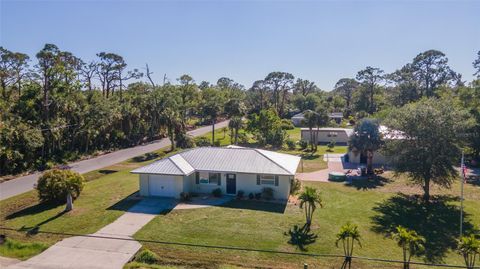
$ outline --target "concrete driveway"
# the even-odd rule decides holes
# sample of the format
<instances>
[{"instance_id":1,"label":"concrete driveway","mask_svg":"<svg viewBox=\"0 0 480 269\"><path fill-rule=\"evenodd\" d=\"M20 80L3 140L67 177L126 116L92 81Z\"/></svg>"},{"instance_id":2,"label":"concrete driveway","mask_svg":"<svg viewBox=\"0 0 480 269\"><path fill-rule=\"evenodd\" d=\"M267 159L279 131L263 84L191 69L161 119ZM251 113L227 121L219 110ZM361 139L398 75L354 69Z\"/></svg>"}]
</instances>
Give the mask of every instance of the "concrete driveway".
<instances>
[{"instance_id":1,"label":"concrete driveway","mask_svg":"<svg viewBox=\"0 0 480 269\"><path fill-rule=\"evenodd\" d=\"M126 160L134 157L166 147L170 145L170 140L167 138L130 148L123 149L97 157L68 164L75 171L81 173L85 173L106 167ZM38 172L33 174L16 178L2 183L0 183L0 200L1 200L29 191L33 189L41 172ZM199 136L209 132L213 129L211 125L186 132L192 136ZM229 121L228 120L216 124L215 129L226 127Z\"/></svg>"},{"instance_id":2,"label":"concrete driveway","mask_svg":"<svg viewBox=\"0 0 480 269\"><path fill-rule=\"evenodd\" d=\"M52 246L40 254L25 261L6 267L9 269L24 269L28 268L33 269L83 269L87 268L96 269L120 269L133 258L137 251L141 248L141 244L133 240L132 235L140 229L162 211L171 209L177 205L175 199L164 199L144 199L136 204L114 222L106 226L97 232L89 236L77 236L65 239Z\"/></svg>"}]
</instances>

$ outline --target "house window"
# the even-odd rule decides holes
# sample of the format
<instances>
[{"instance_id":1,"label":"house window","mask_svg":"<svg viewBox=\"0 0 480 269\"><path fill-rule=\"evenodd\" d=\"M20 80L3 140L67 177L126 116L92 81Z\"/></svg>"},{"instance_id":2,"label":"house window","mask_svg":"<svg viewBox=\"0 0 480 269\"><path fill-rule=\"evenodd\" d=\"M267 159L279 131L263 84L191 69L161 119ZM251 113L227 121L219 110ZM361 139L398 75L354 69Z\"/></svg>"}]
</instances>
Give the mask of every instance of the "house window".
<instances>
[{"instance_id":1,"label":"house window","mask_svg":"<svg viewBox=\"0 0 480 269\"><path fill-rule=\"evenodd\" d=\"M278 186L279 182L278 176L274 175L257 175L257 185L263 185Z\"/></svg>"},{"instance_id":2,"label":"house window","mask_svg":"<svg viewBox=\"0 0 480 269\"><path fill-rule=\"evenodd\" d=\"M337 137L338 135L338 133L336 132L329 132L327 136L330 137Z\"/></svg>"},{"instance_id":3,"label":"house window","mask_svg":"<svg viewBox=\"0 0 480 269\"><path fill-rule=\"evenodd\" d=\"M221 173L216 173L200 172L199 175L199 183L201 184L205 184L220 185L221 183Z\"/></svg>"}]
</instances>

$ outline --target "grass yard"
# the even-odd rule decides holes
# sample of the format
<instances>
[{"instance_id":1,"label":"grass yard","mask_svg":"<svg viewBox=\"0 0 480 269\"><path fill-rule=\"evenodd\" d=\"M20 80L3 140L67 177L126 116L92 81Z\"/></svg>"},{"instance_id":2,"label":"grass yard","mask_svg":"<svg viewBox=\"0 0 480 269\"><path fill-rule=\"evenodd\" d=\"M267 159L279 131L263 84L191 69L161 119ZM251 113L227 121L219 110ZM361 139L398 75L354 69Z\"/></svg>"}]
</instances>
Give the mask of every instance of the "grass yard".
<instances>
[{"instance_id":1,"label":"grass yard","mask_svg":"<svg viewBox=\"0 0 480 269\"><path fill-rule=\"evenodd\" d=\"M0 222L3 227L23 230L20 232L15 232L4 230L8 237L13 239L14 245L0 244L0 255L15 258L26 259L46 249L29 243L39 242L44 246L49 246L62 239L62 236L36 233L38 231L49 231L79 234L87 234L95 232L118 218L127 209L137 201L133 198L125 199L138 191L138 176L129 173L132 169L152 162L156 159L141 162L137 162L132 159L109 167L83 174L87 182L80 196L74 203L74 211L63 214L64 205L51 205L39 203L36 191L32 191L0 201Z\"/></svg>"},{"instance_id":2,"label":"grass yard","mask_svg":"<svg viewBox=\"0 0 480 269\"><path fill-rule=\"evenodd\" d=\"M298 145L292 150L285 147L279 150L267 148L267 149L285 153L297 155L302 157L303 165L299 167L297 172L311 172L316 171L327 168L327 163L323 159L323 155L327 153L347 153L347 146L336 146L331 150L325 145L319 145L317 152L313 153L306 151L300 149ZM226 146L231 144L230 133L228 129L225 131L221 129L215 130L215 140L222 146ZM286 131L288 136L292 139L296 141L300 140L300 128L296 128L294 129ZM258 146L253 138L249 136L249 144L242 144L242 146L254 147ZM212 131L202 136L211 141L212 135ZM243 130L240 132L244 132Z\"/></svg>"},{"instance_id":3,"label":"grass yard","mask_svg":"<svg viewBox=\"0 0 480 269\"><path fill-rule=\"evenodd\" d=\"M360 256L401 259L401 251L388 234L392 227L400 224L415 230L427 238L427 255L414 259L421 262L428 257L428 261L462 265L462 258L452 250L455 240L458 235L458 202L453 195L458 193L458 184L451 190L434 189L433 193L441 195L428 212L412 195L419 193L419 188L407 185L405 178L393 179L385 179L379 182L347 186L341 183L308 183L321 191L325 208L316 210L311 233L303 234L295 231L295 226L300 227L304 224L304 213L298 206L290 205L285 208L280 205L247 200L243 201L235 200L225 206L190 210L173 211L165 215L159 216L134 235L138 239L166 241L205 245L229 246L270 250L304 252L308 253L341 254L342 249L335 247L335 236L341 225L349 221L359 225L363 248L357 248L354 254ZM157 254L162 265L196 268L219 268L225 264L235 266L269 268L300 268L305 261L314 268L332 268L332 264L341 265L341 260L334 258L312 258L266 253L238 251L148 243L142 244ZM468 185L465 190L467 219L465 226L470 230L480 225L480 187ZM377 262L354 261L354 268L400 268ZM297 238L296 243L289 243L292 237ZM401 190L405 195L397 194Z\"/></svg>"}]
</instances>

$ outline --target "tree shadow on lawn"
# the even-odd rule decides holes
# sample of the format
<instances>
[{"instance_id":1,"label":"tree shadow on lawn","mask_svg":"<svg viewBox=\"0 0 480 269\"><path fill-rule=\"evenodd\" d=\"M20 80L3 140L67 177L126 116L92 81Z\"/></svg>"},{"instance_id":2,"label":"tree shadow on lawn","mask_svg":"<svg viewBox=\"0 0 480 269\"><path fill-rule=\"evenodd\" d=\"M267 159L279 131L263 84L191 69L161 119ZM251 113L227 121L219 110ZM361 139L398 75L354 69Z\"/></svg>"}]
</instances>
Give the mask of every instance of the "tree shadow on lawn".
<instances>
[{"instance_id":1,"label":"tree shadow on lawn","mask_svg":"<svg viewBox=\"0 0 480 269\"><path fill-rule=\"evenodd\" d=\"M221 205L218 206L221 207L236 209L245 209L252 210L269 212L274 213L278 213L283 214L285 211L287 204L286 202L281 203L275 202L269 202L258 200L253 199L251 200L241 200L235 199L231 201Z\"/></svg>"},{"instance_id":2,"label":"tree shadow on lawn","mask_svg":"<svg viewBox=\"0 0 480 269\"><path fill-rule=\"evenodd\" d=\"M359 177L351 177L350 181L345 184L345 186L357 188L355 189L360 190L376 189L376 188L385 186L387 184L392 182L392 180L381 176L374 176L373 178Z\"/></svg>"},{"instance_id":3,"label":"tree shadow on lawn","mask_svg":"<svg viewBox=\"0 0 480 269\"><path fill-rule=\"evenodd\" d=\"M372 230L378 233L382 233L388 236L392 234L397 226L399 225L415 231L426 239L425 250L425 261L442 263L448 250L456 247L456 240L459 236L459 225L460 209L456 206L451 204L451 202L460 200L457 197L443 195L439 196L432 196L430 204L425 204L421 195L407 195L399 193L385 201L379 203L372 209L379 214L372 217L373 225ZM468 214L464 214L464 233L467 234L474 231L474 227L468 219Z\"/></svg>"},{"instance_id":4,"label":"tree shadow on lawn","mask_svg":"<svg viewBox=\"0 0 480 269\"><path fill-rule=\"evenodd\" d=\"M301 227L297 226L299 225L294 225L289 231L284 233L286 236L290 236L288 243L295 246L302 251L308 251L307 246L315 242L318 236L310 231L310 227L306 224L305 224Z\"/></svg>"},{"instance_id":5,"label":"tree shadow on lawn","mask_svg":"<svg viewBox=\"0 0 480 269\"><path fill-rule=\"evenodd\" d=\"M41 202L34 205L23 209L6 216L5 220L11 220L16 218L23 217L29 215L35 215L55 208L61 205L61 203ZM19 230L27 232L27 235L33 235L38 233L39 228L43 225L48 223L60 217L66 213L63 209L55 215L48 218L32 226L23 225Z\"/></svg>"}]
</instances>

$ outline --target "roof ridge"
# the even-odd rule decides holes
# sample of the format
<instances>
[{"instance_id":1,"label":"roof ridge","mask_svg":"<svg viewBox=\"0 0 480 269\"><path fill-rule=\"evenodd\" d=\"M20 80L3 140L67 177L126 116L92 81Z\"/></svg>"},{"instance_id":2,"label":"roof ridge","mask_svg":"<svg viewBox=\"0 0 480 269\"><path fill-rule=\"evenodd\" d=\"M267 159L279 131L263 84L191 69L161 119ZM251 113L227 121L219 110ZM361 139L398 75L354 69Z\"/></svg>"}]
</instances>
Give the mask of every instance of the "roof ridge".
<instances>
[{"instance_id":1,"label":"roof ridge","mask_svg":"<svg viewBox=\"0 0 480 269\"><path fill-rule=\"evenodd\" d=\"M260 149L254 148L254 150L269 160L288 173L291 174L291 172L284 167L261 152L262 151L259 151L264 149ZM274 151L269 151L272 152ZM273 152L276 153L278 152ZM266 149L265 151L267 151ZM280 154L282 154L281 152Z\"/></svg>"}]
</instances>

